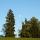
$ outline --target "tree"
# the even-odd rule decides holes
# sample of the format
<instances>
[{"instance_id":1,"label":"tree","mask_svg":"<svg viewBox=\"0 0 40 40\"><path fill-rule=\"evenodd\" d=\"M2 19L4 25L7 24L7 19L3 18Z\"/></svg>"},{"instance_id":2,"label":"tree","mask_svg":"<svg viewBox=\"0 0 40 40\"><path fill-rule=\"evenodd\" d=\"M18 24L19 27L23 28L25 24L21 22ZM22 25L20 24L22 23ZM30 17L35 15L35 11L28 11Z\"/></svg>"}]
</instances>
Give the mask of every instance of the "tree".
<instances>
[{"instance_id":1,"label":"tree","mask_svg":"<svg viewBox=\"0 0 40 40\"><path fill-rule=\"evenodd\" d=\"M22 30L19 30L20 34L18 35L21 37L23 37L23 32L24 26L24 22L22 22Z\"/></svg>"},{"instance_id":2,"label":"tree","mask_svg":"<svg viewBox=\"0 0 40 40\"><path fill-rule=\"evenodd\" d=\"M20 37L24 37L28 38L32 37L33 38L40 38L40 23L37 18L33 17L32 16L31 20L27 21L25 18L25 20L22 24L22 28L20 33Z\"/></svg>"},{"instance_id":3,"label":"tree","mask_svg":"<svg viewBox=\"0 0 40 40\"><path fill-rule=\"evenodd\" d=\"M14 31L15 26L14 28L15 22L14 15L12 10L10 8L6 18L6 23L4 24L4 28L5 36L8 37L14 37L15 36L14 33L15 29Z\"/></svg>"},{"instance_id":4,"label":"tree","mask_svg":"<svg viewBox=\"0 0 40 40\"><path fill-rule=\"evenodd\" d=\"M22 22L22 28L19 35L21 37L28 37L26 38L30 37L29 29L31 25L29 21L28 22L26 18L24 22Z\"/></svg>"},{"instance_id":5,"label":"tree","mask_svg":"<svg viewBox=\"0 0 40 40\"><path fill-rule=\"evenodd\" d=\"M27 24L27 20L26 17L24 23Z\"/></svg>"},{"instance_id":6,"label":"tree","mask_svg":"<svg viewBox=\"0 0 40 40\"><path fill-rule=\"evenodd\" d=\"M38 38L38 32L39 30L38 25L39 27L38 23L38 19L37 19L34 17L32 17L31 20L31 24L32 26L29 31L33 38Z\"/></svg>"}]
</instances>

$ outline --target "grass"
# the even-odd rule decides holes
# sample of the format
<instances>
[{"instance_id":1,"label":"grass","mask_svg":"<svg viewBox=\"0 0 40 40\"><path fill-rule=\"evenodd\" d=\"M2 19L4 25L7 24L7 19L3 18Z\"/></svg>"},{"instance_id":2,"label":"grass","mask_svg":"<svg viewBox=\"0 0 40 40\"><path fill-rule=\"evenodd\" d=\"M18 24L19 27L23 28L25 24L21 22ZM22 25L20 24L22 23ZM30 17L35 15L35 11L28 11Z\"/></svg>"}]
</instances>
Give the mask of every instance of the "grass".
<instances>
[{"instance_id":1,"label":"grass","mask_svg":"<svg viewBox=\"0 0 40 40\"><path fill-rule=\"evenodd\" d=\"M40 38L18 38L6 37L7 38L4 37L2 38L0 38L0 40L40 40Z\"/></svg>"}]
</instances>

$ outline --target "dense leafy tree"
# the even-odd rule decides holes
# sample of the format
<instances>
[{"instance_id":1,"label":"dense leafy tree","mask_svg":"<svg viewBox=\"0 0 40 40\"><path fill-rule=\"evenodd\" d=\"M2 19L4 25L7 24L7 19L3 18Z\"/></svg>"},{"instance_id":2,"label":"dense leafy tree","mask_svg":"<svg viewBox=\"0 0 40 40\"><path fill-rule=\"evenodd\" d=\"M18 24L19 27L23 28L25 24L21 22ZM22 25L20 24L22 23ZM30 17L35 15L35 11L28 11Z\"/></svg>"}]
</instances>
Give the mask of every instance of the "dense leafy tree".
<instances>
[{"instance_id":1,"label":"dense leafy tree","mask_svg":"<svg viewBox=\"0 0 40 40\"><path fill-rule=\"evenodd\" d=\"M14 31L15 26L14 28L15 22L14 15L12 10L10 8L6 18L6 23L4 24L4 28L5 36L8 37L14 37L15 36L14 33L15 29Z\"/></svg>"},{"instance_id":2,"label":"dense leafy tree","mask_svg":"<svg viewBox=\"0 0 40 40\"><path fill-rule=\"evenodd\" d=\"M27 21L27 19L25 19L25 20L22 24L22 28L20 33L20 37L26 37L30 38L28 37L36 38L40 37L40 23L37 18L33 17L32 16L31 20Z\"/></svg>"},{"instance_id":3,"label":"dense leafy tree","mask_svg":"<svg viewBox=\"0 0 40 40\"><path fill-rule=\"evenodd\" d=\"M34 17L32 17L31 20L31 26L33 27L30 28L30 32L33 38L38 37L38 29L39 31L38 26L38 19L37 19Z\"/></svg>"},{"instance_id":4,"label":"dense leafy tree","mask_svg":"<svg viewBox=\"0 0 40 40\"><path fill-rule=\"evenodd\" d=\"M30 36L29 31L29 25L30 27L29 20L28 22L26 18L25 20L26 21L22 23L22 27L21 31L19 35L21 36L19 37L29 37Z\"/></svg>"}]
</instances>

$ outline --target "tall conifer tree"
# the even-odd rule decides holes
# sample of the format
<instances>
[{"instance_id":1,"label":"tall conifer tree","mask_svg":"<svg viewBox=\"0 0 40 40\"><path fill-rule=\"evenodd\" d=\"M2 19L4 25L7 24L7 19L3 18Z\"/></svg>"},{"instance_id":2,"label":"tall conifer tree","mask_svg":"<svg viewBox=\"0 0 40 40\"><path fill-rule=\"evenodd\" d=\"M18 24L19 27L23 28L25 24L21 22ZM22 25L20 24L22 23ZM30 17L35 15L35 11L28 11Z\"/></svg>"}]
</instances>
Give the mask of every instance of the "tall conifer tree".
<instances>
[{"instance_id":1,"label":"tall conifer tree","mask_svg":"<svg viewBox=\"0 0 40 40\"><path fill-rule=\"evenodd\" d=\"M6 18L6 23L4 25L5 30L4 30L6 38L7 37L14 37L15 36L14 33L15 29L14 31L15 26L14 28L15 22L14 15L12 10L10 8Z\"/></svg>"}]
</instances>

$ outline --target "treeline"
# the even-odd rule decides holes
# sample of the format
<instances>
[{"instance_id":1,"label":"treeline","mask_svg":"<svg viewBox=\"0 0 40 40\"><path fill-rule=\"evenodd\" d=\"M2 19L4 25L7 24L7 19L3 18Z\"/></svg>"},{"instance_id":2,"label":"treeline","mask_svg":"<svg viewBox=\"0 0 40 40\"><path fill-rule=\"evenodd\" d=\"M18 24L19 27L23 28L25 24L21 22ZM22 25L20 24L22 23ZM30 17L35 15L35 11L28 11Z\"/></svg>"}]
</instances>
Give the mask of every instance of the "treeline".
<instances>
[{"instance_id":1,"label":"treeline","mask_svg":"<svg viewBox=\"0 0 40 40\"><path fill-rule=\"evenodd\" d=\"M31 19L27 21L27 19L25 19L25 22L22 22L22 30L21 28L20 32L19 36L21 37L32 38L40 38L40 22L37 18L33 17Z\"/></svg>"},{"instance_id":2,"label":"treeline","mask_svg":"<svg viewBox=\"0 0 40 40\"><path fill-rule=\"evenodd\" d=\"M22 39L23 37L26 38L24 37L29 38L40 38L40 22L37 18L33 17L29 20L26 19L26 17L24 22L22 22L22 28L19 32L19 35ZM3 31L5 35L5 37L15 37L14 31L15 33L15 26L14 28L15 22L15 17L13 12L10 8L9 10L6 17L6 22L3 27L4 27L3 30Z\"/></svg>"}]
</instances>

